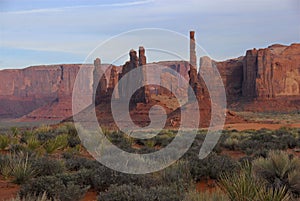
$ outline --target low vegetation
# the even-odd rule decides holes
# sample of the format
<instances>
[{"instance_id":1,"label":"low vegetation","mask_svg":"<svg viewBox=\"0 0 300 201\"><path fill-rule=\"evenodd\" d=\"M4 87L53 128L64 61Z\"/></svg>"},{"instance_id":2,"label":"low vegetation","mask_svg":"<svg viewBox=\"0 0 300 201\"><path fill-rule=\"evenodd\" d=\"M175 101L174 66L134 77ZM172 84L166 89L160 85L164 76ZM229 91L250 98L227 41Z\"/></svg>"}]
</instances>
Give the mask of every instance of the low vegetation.
<instances>
[{"instance_id":1,"label":"low vegetation","mask_svg":"<svg viewBox=\"0 0 300 201\"><path fill-rule=\"evenodd\" d=\"M21 129L13 128L0 134L0 171L1 179L20 185L20 190L17 197L10 201L29 201L33 200L44 201L74 201L82 199L87 191L95 191L98 195L98 200L113 201L117 200L128 201L142 200L179 201L224 201L255 200L259 201L296 200L300 198L300 161L298 152L300 148L300 129L281 128L275 131L264 129L257 131L252 130L244 131L224 131L217 145L209 156L202 160L198 159L198 152L205 138L205 131L200 131L188 152L178 161L166 169L154 173L143 175L130 175L114 171L102 165L90 157L88 153L81 144L74 125L67 123L55 127L45 126L34 129ZM105 134L109 140L121 149L134 153L149 153L157 151L170 143L176 135L175 131L164 130L154 138L147 140L133 139L120 132L105 130ZM213 181L211 185L204 189L199 188L198 184L207 181ZM235 153L239 153L238 157L230 155Z\"/></svg>"}]
</instances>

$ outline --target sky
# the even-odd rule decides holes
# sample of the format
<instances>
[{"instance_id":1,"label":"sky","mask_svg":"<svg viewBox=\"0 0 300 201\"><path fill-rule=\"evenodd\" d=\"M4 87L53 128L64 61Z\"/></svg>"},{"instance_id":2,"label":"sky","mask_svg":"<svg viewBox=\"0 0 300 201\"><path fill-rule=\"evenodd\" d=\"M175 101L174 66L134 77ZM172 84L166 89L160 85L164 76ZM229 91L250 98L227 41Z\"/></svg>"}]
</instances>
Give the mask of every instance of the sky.
<instances>
[{"instance_id":1,"label":"sky","mask_svg":"<svg viewBox=\"0 0 300 201\"><path fill-rule=\"evenodd\" d=\"M113 37L132 30L152 28L167 30L171 32L177 32L183 36L188 36L189 30L195 30L197 43L206 51L209 56L216 60L224 60L244 55L247 49L258 48L264 48L272 44L278 43L287 45L300 42L300 0L187 0L183 1L159 0L102 0L15 0L0 0L0 69L13 68L22 68L34 65L70 63L84 63L86 59L97 46L100 50L98 55L103 62L111 63L118 56L115 49L105 49L100 45L105 41L112 40L117 41ZM147 45L162 44L169 39L168 34L162 34L153 30L150 35L154 42ZM124 51L132 44L132 48L138 49L137 44L132 42L138 40L139 34L125 34L122 39L127 45ZM172 46L172 50L176 48L183 59L188 59L187 49L174 42L164 44ZM166 60L170 59L165 53L160 56L150 57L149 61ZM128 55L121 57L127 59ZM125 63L122 59L119 63Z\"/></svg>"}]
</instances>

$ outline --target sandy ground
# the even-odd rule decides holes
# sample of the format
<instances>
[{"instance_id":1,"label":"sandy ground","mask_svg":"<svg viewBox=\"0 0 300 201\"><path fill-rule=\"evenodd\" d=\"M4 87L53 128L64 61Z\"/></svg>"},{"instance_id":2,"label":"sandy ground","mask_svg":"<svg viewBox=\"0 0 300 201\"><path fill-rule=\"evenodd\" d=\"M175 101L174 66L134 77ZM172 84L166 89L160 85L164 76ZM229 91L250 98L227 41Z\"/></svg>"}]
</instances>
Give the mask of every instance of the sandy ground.
<instances>
[{"instance_id":1,"label":"sandy ground","mask_svg":"<svg viewBox=\"0 0 300 201\"><path fill-rule=\"evenodd\" d=\"M235 124L228 124L224 126L224 129L232 130L235 129L239 131L252 129L256 130L260 130L260 129L264 128L272 130L275 130L280 128L283 127L300 128L300 123L289 124L285 124L281 123L280 124L264 123L237 123Z\"/></svg>"},{"instance_id":2,"label":"sandy ground","mask_svg":"<svg viewBox=\"0 0 300 201\"><path fill-rule=\"evenodd\" d=\"M18 192L20 187L18 185L14 184L11 183L6 180L5 180L2 178L0 178L0 201L5 201L15 197L17 193Z\"/></svg>"}]
</instances>

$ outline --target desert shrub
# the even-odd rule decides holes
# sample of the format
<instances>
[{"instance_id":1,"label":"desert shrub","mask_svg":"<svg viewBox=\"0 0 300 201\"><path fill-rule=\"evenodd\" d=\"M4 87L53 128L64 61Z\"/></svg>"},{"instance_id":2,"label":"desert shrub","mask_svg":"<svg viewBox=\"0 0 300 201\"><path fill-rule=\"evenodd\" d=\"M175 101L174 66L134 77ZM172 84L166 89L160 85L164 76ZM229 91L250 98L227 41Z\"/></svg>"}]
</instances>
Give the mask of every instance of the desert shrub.
<instances>
[{"instance_id":1,"label":"desert shrub","mask_svg":"<svg viewBox=\"0 0 300 201\"><path fill-rule=\"evenodd\" d=\"M146 201L143 189L141 187L133 185L128 184L124 184L120 186L114 185L110 186L108 190L105 192L100 192L98 199L100 201L104 200L107 201L115 201L119 200L126 201L138 201L142 200Z\"/></svg>"},{"instance_id":2,"label":"desert shrub","mask_svg":"<svg viewBox=\"0 0 300 201\"><path fill-rule=\"evenodd\" d=\"M64 163L60 160L51 159L47 157L43 157L41 158L36 158L33 160L32 161L32 166L35 168L36 172L36 176L46 176L53 175L61 173L63 173L65 169Z\"/></svg>"},{"instance_id":3,"label":"desert shrub","mask_svg":"<svg viewBox=\"0 0 300 201\"><path fill-rule=\"evenodd\" d=\"M142 187L131 184L124 184L119 186L115 185L110 186L108 190L104 192L100 192L98 199L100 201L100 200L111 201L118 201L116 200L125 201L151 201L155 200L164 201L179 201L183 199L183 195L179 194L176 188L177 187L169 186L162 186L152 187L148 189L143 189Z\"/></svg>"},{"instance_id":4,"label":"desert shrub","mask_svg":"<svg viewBox=\"0 0 300 201\"><path fill-rule=\"evenodd\" d=\"M66 168L71 171L77 171L83 169L97 169L97 168L102 165L97 161L82 157L77 157L72 155L72 153L69 157L68 154L64 154L65 158L66 156L65 162L66 160L65 164Z\"/></svg>"},{"instance_id":5,"label":"desert shrub","mask_svg":"<svg viewBox=\"0 0 300 201\"><path fill-rule=\"evenodd\" d=\"M28 152L27 146L26 148L23 144L11 144L9 147L9 151L13 153L21 153Z\"/></svg>"},{"instance_id":6,"label":"desert shrub","mask_svg":"<svg viewBox=\"0 0 300 201\"><path fill-rule=\"evenodd\" d=\"M38 140L36 136L30 136L32 137L28 138L26 144L27 142L27 147L28 149L33 151L40 147L41 145L40 141Z\"/></svg>"},{"instance_id":7,"label":"desert shrub","mask_svg":"<svg viewBox=\"0 0 300 201\"><path fill-rule=\"evenodd\" d=\"M71 147L75 147L81 143L81 141L77 133L77 131L75 125L72 123L65 123L59 126L55 129L55 133L59 135L66 134L68 135L68 146Z\"/></svg>"},{"instance_id":8,"label":"desert shrub","mask_svg":"<svg viewBox=\"0 0 300 201\"><path fill-rule=\"evenodd\" d=\"M132 146L132 140L133 138L127 136L122 132L116 131L114 131L110 133L105 136L110 140L110 142L122 149L126 151L131 152L133 151Z\"/></svg>"},{"instance_id":9,"label":"desert shrub","mask_svg":"<svg viewBox=\"0 0 300 201\"><path fill-rule=\"evenodd\" d=\"M221 175L218 184L226 193L230 200L235 201L243 201L248 200L265 201L269 200L276 201L286 201L290 200L290 194L286 191L285 187L280 187L275 189L271 189L267 188L263 182L254 176L252 169L252 165L249 163L245 163L241 170L234 174L230 175L226 174L226 173Z\"/></svg>"},{"instance_id":10,"label":"desert shrub","mask_svg":"<svg viewBox=\"0 0 300 201\"><path fill-rule=\"evenodd\" d=\"M216 153L211 153L209 156L201 160L198 158L195 159L190 161L191 174L194 180L197 181L201 180L202 178L206 178L208 177L212 179L216 179L220 176L219 175L225 172L232 173L236 169L238 165L237 162L232 159L228 156L220 155L214 154Z\"/></svg>"},{"instance_id":11,"label":"desert shrub","mask_svg":"<svg viewBox=\"0 0 300 201\"><path fill-rule=\"evenodd\" d=\"M267 157L268 153L270 150L264 149L259 149L253 152L254 158L262 157L265 158Z\"/></svg>"},{"instance_id":12,"label":"desert shrub","mask_svg":"<svg viewBox=\"0 0 300 201\"><path fill-rule=\"evenodd\" d=\"M189 169L189 165L188 162L181 160L178 161L170 166L159 172L161 180L161 183L165 185L169 185L174 183L178 183L177 184L178 189L185 191L190 185L192 180L192 176Z\"/></svg>"},{"instance_id":13,"label":"desert shrub","mask_svg":"<svg viewBox=\"0 0 300 201\"><path fill-rule=\"evenodd\" d=\"M228 196L230 200L234 201L255 200L257 196L259 182L253 177L251 167L248 163L240 172L230 175L226 174L226 173L221 175L218 184L220 185L221 189L225 191Z\"/></svg>"},{"instance_id":14,"label":"desert shrub","mask_svg":"<svg viewBox=\"0 0 300 201\"><path fill-rule=\"evenodd\" d=\"M47 197L52 199L57 198L61 200L68 201L73 201L80 200L89 188L88 186L82 186L78 184L75 180L64 183L64 181L61 177L57 176L43 176L32 180L24 185L21 186L20 193L21 198L22 198L29 195L33 195L40 194L45 192L47 193Z\"/></svg>"},{"instance_id":15,"label":"desert shrub","mask_svg":"<svg viewBox=\"0 0 300 201\"><path fill-rule=\"evenodd\" d=\"M13 166L14 166L13 162L10 156L11 155L0 155L0 174L4 177L2 178L6 179L10 176L12 175Z\"/></svg>"},{"instance_id":16,"label":"desert shrub","mask_svg":"<svg viewBox=\"0 0 300 201\"><path fill-rule=\"evenodd\" d=\"M10 154L2 156L1 155L0 162L0 172L2 176L6 179L11 176L13 176L13 182L19 184L21 184L33 177L34 177L36 172L35 171L29 159L29 157L28 153L10 153Z\"/></svg>"},{"instance_id":17,"label":"desert shrub","mask_svg":"<svg viewBox=\"0 0 300 201\"><path fill-rule=\"evenodd\" d=\"M154 174L150 174L140 175L121 173L110 169L102 165L96 164L98 165L94 168L90 169L89 170L91 174L90 179L91 183L90 184L92 188L97 190L98 191L106 191L110 185L119 185L127 183L131 183L135 185L140 186L144 188L149 188L153 186L159 185L167 182L164 178L162 172L158 172ZM173 177L172 181L175 181L175 176L177 179L178 175L173 174ZM171 174L168 175L171 176ZM168 179L171 180L171 178ZM183 174L185 173L180 173Z\"/></svg>"},{"instance_id":18,"label":"desert shrub","mask_svg":"<svg viewBox=\"0 0 300 201\"><path fill-rule=\"evenodd\" d=\"M80 145L81 141L79 137L77 135L75 136L70 136L69 134L68 142L68 146L74 148L72 147L77 147L75 146Z\"/></svg>"},{"instance_id":19,"label":"desert shrub","mask_svg":"<svg viewBox=\"0 0 300 201\"><path fill-rule=\"evenodd\" d=\"M65 149L63 148L67 147L68 143L68 135L66 134L62 134L64 135L59 135L57 136L53 139L51 139L45 142L44 146L44 150L45 149L47 153L52 153L57 150L60 149Z\"/></svg>"},{"instance_id":20,"label":"desert shrub","mask_svg":"<svg viewBox=\"0 0 300 201\"><path fill-rule=\"evenodd\" d=\"M254 173L265 180L271 188L285 187L295 196L299 197L300 193L300 159L296 157L292 157L285 152L276 150L274 151L270 151L267 158L259 158L253 161L253 165Z\"/></svg>"},{"instance_id":21,"label":"desert shrub","mask_svg":"<svg viewBox=\"0 0 300 201\"><path fill-rule=\"evenodd\" d=\"M62 181L64 185L68 185L68 183L72 183L73 182L77 185L81 186L83 188L89 186L91 186L92 182L91 178L93 177L94 171L85 169L78 171L74 173L64 173L55 175L58 179Z\"/></svg>"},{"instance_id":22,"label":"desert shrub","mask_svg":"<svg viewBox=\"0 0 300 201\"><path fill-rule=\"evenodd\" d=\"M239 143L239 140L235 138L230 137L226 139L224 143L224 147L230 150L236 150Z\"/></svg>"},{"instance_id":23,"label":"desert shrub","mask_svg":"<svg viewBox=\"0 0 300 201\"><path fill-rule=\"evenodd\" d=\"M9 136L8 136L4 134L0 134L0 150L3 150L8 147L9 143L10 143L10 139Z\"/></svg>"},{"instance_id":24,"label":"desert shrub","mask_svg":"<svg viewBox=\"0 0 300 201\"><path fill-rule=\"evenodd\" d=\"M41 143L44 143L50 140L55 138L57 135L56 133L50 131L48 132L37 132L35 131L37 138Z\"/></svg>"},{"instance_id":25,"label":"desert shrub","mask_svg":"<svg viewBox=\"0 0 300 201\"><path fill-rule=\"evenodd\" d=\"M36 171L29 160L28 152L27 154L22 154L14 155L12 159L13 160L12 164L13 164L12 172L12 176L14 176L13 182L19 184L21 184L25 182L36 175Z\"/></svg>"},{"instance_id":26,"label":"desert shrub","mask_svg":"<svg viewBox=\"0 0 300 201\"><path fill-rule=\"evenodd\" d=\"M110 169L103 166L99 166L98 168L93 171L93 174L91 178L91 186L98 191L103 191L107 189L111 184L116 184L117 182L117 173L114 171Z\"/></svg>"},{"instance_id":27,"label":"desert shrub","mask_svg":"<svg viewBox=\"0 0 300 201\"><path fill-rule=\"evenodd\" d=\"M41 125L41 126L35 129L34 132L37 134L43 134L48 133L53 131L51 127L48 125Z\"/></svg>"},{"instance_id":28,"label":"desert shrub","mask_svg":"<svg viewBox=\"0 0 300 201\"><path fill-rule=\"evenodd\" d=\"M10 131L12 135L16 137L18 135L19 135L20 132L18 128L17 127L14 127L10 128Z\"/></svg>"},{"instance_id":29,"label":"desert shrub","mask_svg":"<svg viewBox=\"0 0 300 201\"><path fill-rule=\"evenodd\" d=\"M43 194L37 195L29 195L25 196L22 198L19 196L18 196L15 198L10 199L9 201L60 201L57 199L50 199L47 197L47 193L45 191Z\"/></svg>"},{"instance_id":30,"label":"desert shrub","mask_svg":"<svg viewBox=\"0 0 300 201\"><path fill-rule=\"evenodd\" d=\"M288 201L292 200L292 199L290 195L285 187L280 187L282 188L275 189L265 188L261 188L261 189L257 194L257 200L262 201Z\"/></svg>"},{"instance_id":31,"label":"desert shrub","mask_svg":"<svg viewBox=\"0 0 300 201\"><path fill-rule=\"evenodd\" d=\"M227 201L229 200L227 196L222 192L218 189L212 193L207 191L205 192L199 192L195 190L191 190L186 193L183 201Z\"/></svg>"},{"instance_id":32,"label":"desert shrub","mask_svg":"<svg viewBox=\"0 0 300 201\"><path fill-rule=\"evenodd\" d=\"M298 142L299 138L298 135L298 131L299 130L282 128L275 131L271 131L266 129L262 129L255 132L248 133L248 136L241 138L240 142L238 146L240 150L247 151L255 154L256 151L260 149L264 149L271 150L277 149L284 150L288 148L294 148L298 146Z\"/></svg>"}]
</instances>

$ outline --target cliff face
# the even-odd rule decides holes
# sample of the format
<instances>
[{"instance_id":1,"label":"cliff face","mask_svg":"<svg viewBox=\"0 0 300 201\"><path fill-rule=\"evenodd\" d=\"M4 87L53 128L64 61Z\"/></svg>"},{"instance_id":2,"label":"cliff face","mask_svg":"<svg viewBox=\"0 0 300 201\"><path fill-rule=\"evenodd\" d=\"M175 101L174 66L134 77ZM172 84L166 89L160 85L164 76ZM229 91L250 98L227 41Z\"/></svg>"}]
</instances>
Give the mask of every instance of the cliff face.
<instances>
[{"instance_id":1,"label":"cliff face","mask_svg":"<svg viewBox=\"0 0 300 201\"><path fill-rule=\"evenodd\" d=\"M19 70L4 70L0 71L0 79L1 83L0 88L0 117L16 118L27 114L36 109L49 104L60 103L64 103L66 109L62 111L71 111L71 106L70 101L71 101L74 82L77 74L80 68L80 64L65 64L63 65L35 66ZM81 82L85 82L89 80L84 78L79 80ZM63 116L72 114L68 112ZM51 118L51 114L50 116L46 118Z\"/></svg>"},{"instance_id":2,"label":"cliff face","mask_svg":"<svg viewBox=\"0 0 300 201\"><path fill-rule=\"evenodd\" d=\"M254 98L261 99L267 99L285 96L295 96L300 95L300 44L292 44L291 46L273 45L267 48L258 50L254 49L252 50L248 50L244 59L243 64L243 79L242 93L244 97Z\"/></svg>"},{"instance_id":3,"label":"cliff face","mask_svg":"<svg viewBox=\"0 0 300 201\"><path fill-rule=\"evenodd\" d=\"M242 92L243 72L243 57L239 57L241 58L227 60L227 61L220 62L216 62L216 65L222 78L228 100L235 99L241 96Z\"/></svg>"},{"instance_id":4,"label":"cliff face","mask_svg":"<svg viewBox=\"0 0 300 201\"><path fill-rule=\"evenodd\" d=\"M79 70L82 65L78 64L65 64L61 65L36 66L18 70L0 70L0 118L18 118L22 116L24 121L30 119L34 120L43 119L49 119L60 120L72 115L72 93L75 80ZM219 62L213 61L220 73L224 84L228 101L233 100L239 102L241 97L247 100L264 100L275 99L279 101L287 97L291 97L298 100L300 96L300 44L292 44L291 46L273 45L267 48L257 50L255 49L247 51L245 56L235 59ZM101 67L109 69L105 72L105 79L101 80L99 85L93 84L94 65L84 65L87 67L83 77L79 78L80 85L90 87L80 89L82 95L92 93L92 89L98 86L101 99L101 93L109 91L114 86L115 86L119 76L124 74L127 69L119 66L113 68L108 68L107 64L101 64L100 60L96 62ZM155 69L155 65L162 65L167 66L182 75L187 81L191 80L189 74L191 65L186 61L166 61L153 64L153 73L160 82L164 83L184 97L188 98L188 93L187 89L183 89L177 77L171 71L159 72ZM155 86L148 88L150 95L154 94L171 96L170 92ZM146 63L145 50L140 48L140 59L132 58L132 65L143 65ZM204 86L195 84L194 88L200 95L205 93ZM199 75L191 73L194 79L198 79ZM121 97L124 90L119 91Z\"/></svg>"}]
</instances>

